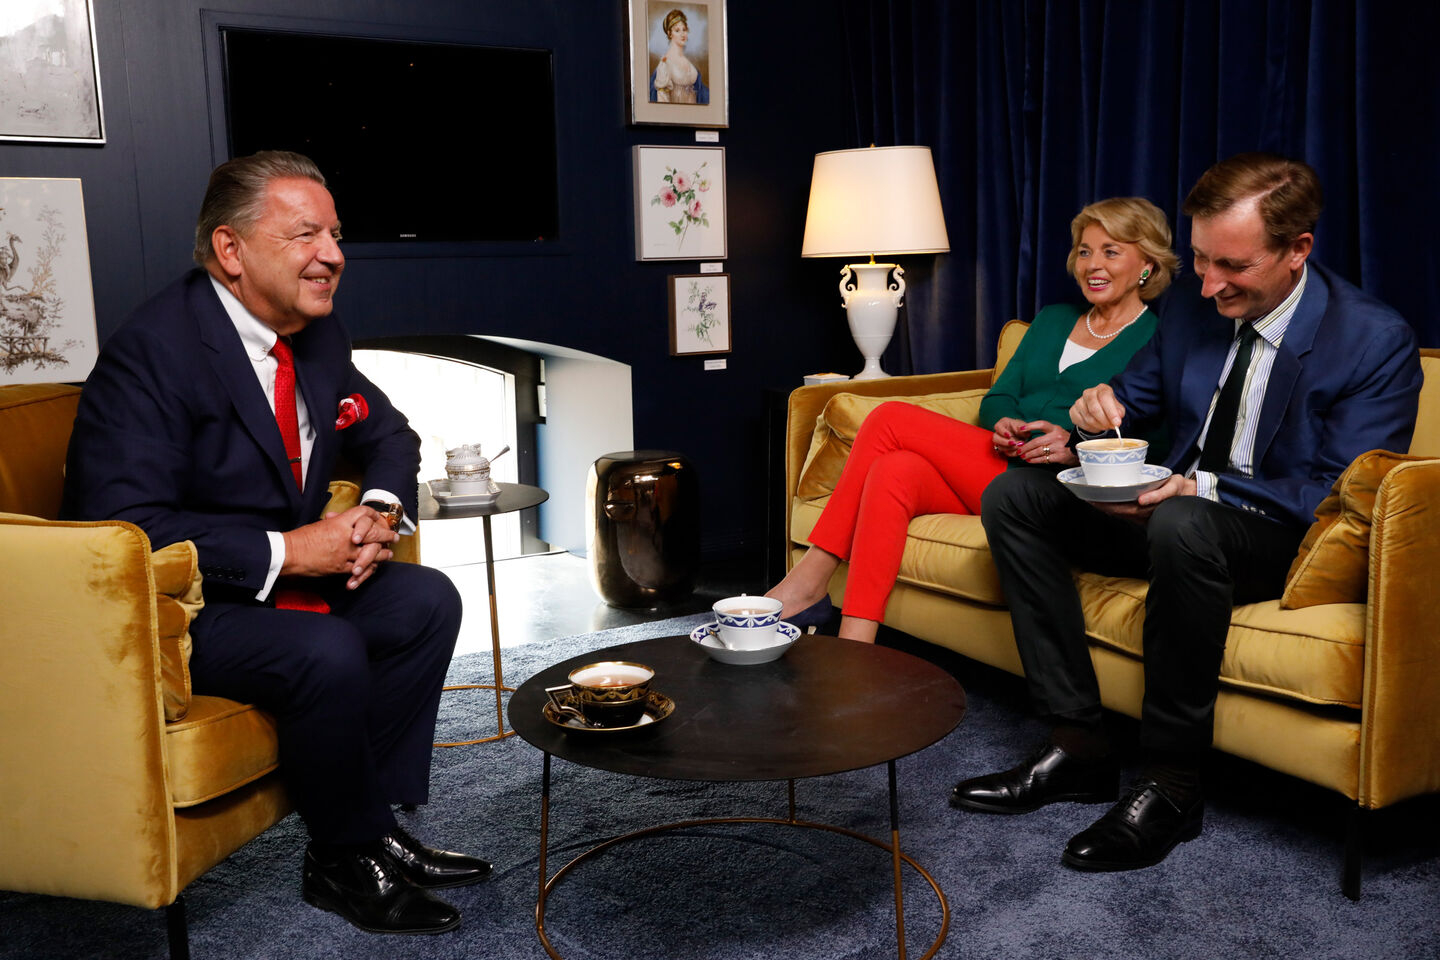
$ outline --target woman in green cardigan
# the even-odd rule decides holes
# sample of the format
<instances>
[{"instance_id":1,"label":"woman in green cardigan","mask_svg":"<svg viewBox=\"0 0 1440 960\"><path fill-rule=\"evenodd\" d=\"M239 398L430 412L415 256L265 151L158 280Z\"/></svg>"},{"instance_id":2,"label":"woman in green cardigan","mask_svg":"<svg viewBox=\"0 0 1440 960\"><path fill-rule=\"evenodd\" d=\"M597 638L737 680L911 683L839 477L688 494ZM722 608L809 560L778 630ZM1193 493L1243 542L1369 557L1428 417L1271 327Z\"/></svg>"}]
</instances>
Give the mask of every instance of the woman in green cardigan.
<instances>
[{"instance_id":1,"label":"woman in green cardigan","mask_svg":"<svg viewBox=\"0 0 1440 960\"><path fill-rule=\"evenodd\" d=\"M823 624L833 613L827 593L830 577L844 559L851 563L839 636L872 643L900 566L908 525L913 516L937 513L978 514L983 488L1012 462L1055 468L1078 462L1068 443L1072 426L1067 410L1082 391L1117 374L1154 332L1157 317L1144 305L1165 289L1180 264L1171 248L1172 235L1163 213L1144 198L1112 198L1088 205L1071 221L1072 247L1067 264L1089 306L1051 305L1038 312L1009 363L981 403L978 427L897 400L880 405L864 420L830 500L810 535L811 549L767 595L783 601L782 617L800 627Z\"/></svg>"}]
</instances>

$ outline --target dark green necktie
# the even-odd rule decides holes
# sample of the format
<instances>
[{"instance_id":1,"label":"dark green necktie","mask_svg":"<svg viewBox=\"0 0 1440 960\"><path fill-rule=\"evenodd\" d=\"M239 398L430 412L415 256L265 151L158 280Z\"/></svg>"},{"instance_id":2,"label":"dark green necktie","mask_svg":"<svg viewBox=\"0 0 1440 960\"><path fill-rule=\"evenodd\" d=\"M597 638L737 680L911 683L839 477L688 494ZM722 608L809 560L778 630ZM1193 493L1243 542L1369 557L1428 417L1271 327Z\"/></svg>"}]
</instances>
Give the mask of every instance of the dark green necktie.
<instances>
[{"instance_id":1,"label":"dark green necktie","mask_svg":"<svg viewBox=\"0 0 1440 960\"><path fill-rule=\"evenodd\" d=\"M1242 393L1258 333L1251 323L1245 321L1239 331L1239 347L1229 373L1220 391L1197 469L1213 473L1228 472Z\"/></svg>"}]
</instances>

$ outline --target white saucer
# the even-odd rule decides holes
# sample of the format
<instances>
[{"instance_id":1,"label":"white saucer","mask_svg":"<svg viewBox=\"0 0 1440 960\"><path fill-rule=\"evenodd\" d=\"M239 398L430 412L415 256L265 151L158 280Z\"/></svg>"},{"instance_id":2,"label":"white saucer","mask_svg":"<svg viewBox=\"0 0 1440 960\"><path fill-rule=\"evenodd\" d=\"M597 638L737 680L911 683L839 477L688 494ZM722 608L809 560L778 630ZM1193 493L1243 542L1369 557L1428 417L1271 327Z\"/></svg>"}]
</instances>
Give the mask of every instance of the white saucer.
<instances>
[{"instance_id":1,"label":"white saucer","mask_svg":"<svg viewBox=\"0 0 1440 960\"><path fill-rule=\"evenodd\" d=\"M770 662L782 656L801 634L801 630L788 622L780 622L777 628L781 641L768 647L746 650L737 650L723 647L714 635L718 628L718 622L712 621L693 630L689 638L702 647L713 660L732 665L754 665Z\"/></svg>"},{"instance_id":2,"label":"white saucer","mask_svg":"<svg viewBox=\"0 0 1440 960\"><path fill-rule=\"evenodd\" d=\"M483 505L495 502L500 492L463 494L451 493L449 479L439 479L425 482L432 496L437 502L456 505Z\"/></svg>"},{"instance_id":3,"label":"white saucer","mask_svg":"<svg viewBox=\"0 0 1440 960\"><path fill-rule=\"evenodd\" d=\"M1135 501L1140 494L1158 485L1171 476L1172 471L1167 467L1145 464L1140 468L1143 480L1137 484L1108 486L1104 485L1087 485L1084 481L1083 467L1075 467L1060 471L1056 479L1083 501L1100 503L1122 503Z\"/></svg>"}]
</instances>

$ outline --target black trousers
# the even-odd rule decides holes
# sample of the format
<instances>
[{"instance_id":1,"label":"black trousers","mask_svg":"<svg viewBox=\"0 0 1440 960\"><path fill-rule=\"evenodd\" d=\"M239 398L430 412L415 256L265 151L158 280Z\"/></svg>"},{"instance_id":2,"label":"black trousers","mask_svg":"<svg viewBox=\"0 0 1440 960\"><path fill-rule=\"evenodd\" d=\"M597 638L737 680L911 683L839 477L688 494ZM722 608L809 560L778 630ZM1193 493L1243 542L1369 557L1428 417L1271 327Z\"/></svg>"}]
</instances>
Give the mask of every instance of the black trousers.
<instances>
[{"instance_id":1,"label":"black trousers","mask_svg":"<svg viewBox=\"0 0 1440 960\"><path fill-rule=\"evenodd\" d=\"M433 734L441 689L461 623L461 600L451 581L437 570L406 563L385 563L356 591L344 590L344 577L323 578L314 583L333 608L330 614L275 609L256 604L208 603L192 626L193 651L190 665L193 691L257 704L277 718L281 774L312 838L328 844L361 844L377 840L396 825L390 805L427 801Z\"/></svg>"},{"instance_id":2,"label":"black trousers","mask_svg":"<svg viewBox=\"0 0 1440 960\"><path fill-rule=\"evenodd\" d=\"M1170 757L1196 755L1210 746L1220 667L1233 606L1278 597L1305 530L1201 497L1174 497L1159 503L1146 524L1114 518L1076 498L1047 471L1024 467L1007 470L990 484L982 498L982 520L1007 600L1032 702L1044 714L1087 722L1101 719L1100 695L1090 656L1080 601L1071 574L1072 566L1106 575L1144 578L1148 581L1143 638L1145 688L1140 743L1147 755Z\"/></svg>"}]
</instances>

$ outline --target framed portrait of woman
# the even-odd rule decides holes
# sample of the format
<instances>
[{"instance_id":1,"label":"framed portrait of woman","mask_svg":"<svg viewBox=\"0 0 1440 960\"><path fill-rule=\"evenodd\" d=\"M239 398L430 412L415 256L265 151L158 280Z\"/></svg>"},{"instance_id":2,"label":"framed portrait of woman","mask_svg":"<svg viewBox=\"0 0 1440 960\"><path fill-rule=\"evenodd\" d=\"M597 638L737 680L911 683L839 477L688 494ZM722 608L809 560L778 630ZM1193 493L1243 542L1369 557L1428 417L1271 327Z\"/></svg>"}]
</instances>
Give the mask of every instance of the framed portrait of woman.
<instances>
[{"instance_id":1,"label":"framed portrait of woman","mask_svg":"<svg viewBox=\"0 0 1440 960\"><path fill-rule=\"evenodd\" d=\"M628 67L631 123L716 128L728 127L728 48L725 0L627 0L629 16Z\"/></svg>"}]
</instances>

